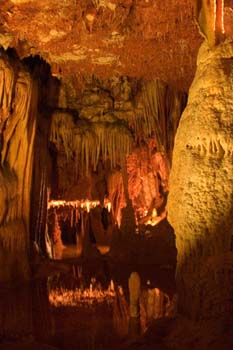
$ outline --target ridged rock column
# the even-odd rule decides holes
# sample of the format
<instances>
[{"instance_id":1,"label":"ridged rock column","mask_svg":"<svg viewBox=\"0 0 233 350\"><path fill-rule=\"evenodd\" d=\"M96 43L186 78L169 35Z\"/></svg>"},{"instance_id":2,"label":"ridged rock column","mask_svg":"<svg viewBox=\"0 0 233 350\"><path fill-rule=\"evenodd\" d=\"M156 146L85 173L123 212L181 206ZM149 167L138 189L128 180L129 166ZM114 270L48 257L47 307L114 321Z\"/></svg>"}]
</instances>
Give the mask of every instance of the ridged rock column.
<instances>
[{"instance_id":1,"label":"ridged rock column","mask_svg":"<svg viewBox=\"0 0 233 350\"><path fill-rule=\"evenodd\" d=\"M36 126L37 112L37 82L33 80L28 72L17 62L13 67L6 55L2 55L0 62L0 153L0 283L21 279L28 279L30 274L28 257L29 251L29 228L31 189L32 169L34 153L34 142Z\"/></svg>"}]
</instances>

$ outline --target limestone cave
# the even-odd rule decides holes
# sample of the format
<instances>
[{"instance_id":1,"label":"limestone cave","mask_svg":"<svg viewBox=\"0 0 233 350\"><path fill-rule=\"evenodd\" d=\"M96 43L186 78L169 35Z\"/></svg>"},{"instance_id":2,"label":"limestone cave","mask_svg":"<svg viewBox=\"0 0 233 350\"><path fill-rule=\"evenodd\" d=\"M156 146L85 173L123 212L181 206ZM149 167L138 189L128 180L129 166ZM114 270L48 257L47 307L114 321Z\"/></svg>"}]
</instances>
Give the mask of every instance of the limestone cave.
<instances>
[{"instance_id":1,"label":"limestone cave","mask_svg":"<svg viewBox=\"0 0 233 350\"><path fill-rule=\"evenodd\" d=\"M0 350L36 349L47 350L105 350L109 349L174 350L229 350L233 348L233 0L0 0L0 333Z\"/></svg>"}]
</instances>

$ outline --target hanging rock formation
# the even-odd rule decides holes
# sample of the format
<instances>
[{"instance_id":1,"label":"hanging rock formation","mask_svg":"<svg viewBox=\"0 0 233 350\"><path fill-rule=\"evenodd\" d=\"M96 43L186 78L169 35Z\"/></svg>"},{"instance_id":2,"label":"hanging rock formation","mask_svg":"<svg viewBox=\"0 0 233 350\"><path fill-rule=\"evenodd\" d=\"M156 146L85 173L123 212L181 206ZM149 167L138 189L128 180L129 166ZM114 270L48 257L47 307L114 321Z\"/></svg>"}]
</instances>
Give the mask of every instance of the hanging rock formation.
<instances>
[{"instance_id":1,"label":"hanging rock formation","mask_svg":"<svg viewBox=\"0 0 233 350\"><path fill-rule=\"evenodd\" d=\"M201 32L208 41L210 47L213 47L224 39L225 35L224 24L224 0L215 0L211 1L207 0L195 0L195 9L196 15L200 28Z\"/></svg>"}]
</instances>

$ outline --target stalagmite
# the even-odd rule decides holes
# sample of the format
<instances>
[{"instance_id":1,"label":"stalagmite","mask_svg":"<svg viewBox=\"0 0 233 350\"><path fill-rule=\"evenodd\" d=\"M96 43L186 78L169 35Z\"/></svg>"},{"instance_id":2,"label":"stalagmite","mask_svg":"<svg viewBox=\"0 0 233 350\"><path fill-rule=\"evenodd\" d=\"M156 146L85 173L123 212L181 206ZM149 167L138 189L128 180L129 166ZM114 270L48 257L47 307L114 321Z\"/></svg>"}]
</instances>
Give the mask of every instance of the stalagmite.
<instances>
[{"instance_id":1,"label":"stalagmite","mask_svg":"<svg viewBox=\"0 0 233 350\"><path fill-rule=\"evenodd\" d=\"M231 248L233 217L232 207L233 185L233 168L232 155L233 143L232 139L233 131L233 98L232 91L233 81L232 66L233 48L232 41L227 40L212 51L204 41L199 51L197 62L197 71L190 90L188 104L182 116L176 137L173 158L173 163L170 180L170 192L168 200L168 219L175 230L178 253L177 275L178 297L178 310L192 319L225 318L232 312L233 306L232 301L233 285L227 276L228 272L232 271L233 259Z\"/></svg>"}]
</instances>

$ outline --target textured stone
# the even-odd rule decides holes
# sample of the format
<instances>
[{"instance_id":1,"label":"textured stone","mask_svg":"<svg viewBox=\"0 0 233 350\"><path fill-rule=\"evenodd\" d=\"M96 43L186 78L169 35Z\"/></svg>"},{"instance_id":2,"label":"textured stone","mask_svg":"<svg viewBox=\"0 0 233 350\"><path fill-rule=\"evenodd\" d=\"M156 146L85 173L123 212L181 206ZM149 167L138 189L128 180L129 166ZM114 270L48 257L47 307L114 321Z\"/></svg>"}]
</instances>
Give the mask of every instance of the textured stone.
<instances>
[{"instance_id":1,"label":"textured stone","mask_svg":"<svg viewBox=\"0 0 233 350\"><path fill-rule=\"evenodd\" d=\"M200 48L197 61L197 71L189 93L188 104L181 118L175 141L173 157L173 163L170 180L170 192L168 200L168 219L175 230L178 253L177 280L179 300L179 310L192 318L214 317L220 314L231 312L233 308L231 296L233 291L233 282L227 276L232 271L233 261L232 246L231 248L233 217L233 122L232 118L233 110L233 42L229 40L211 51L205 42Z\"/></svg>"},{"instance_id":2,"label":"textured stone","mask_svg":"<svg viewBox=\"0 0 233 350\"><path fill-rule=\"evenodd\" d=\"M36 125L37 109L37 82L32 80L30 74L20 66L16 70L16 64L13 66L7 58L3 56L0 61L0 93L2 97L0 107L0 129L2 142L0 145L0 158L1 162L0 175L0 209L3 215L0 215L0 266L2 267L0 273L0 281L8 281L14 279L29 277L28 255L29 241L29 220L31 193L32 170L34 151L34 142Z\"/></svg>"},{"instance_id":3,"label":"textured stone","mask_svg":"<svg viewBox=\"0 0 233 350\"><path fill-rule=\"evenodd\" d=\"M38 54L51 64L53 74L59 77L76 76L79 82L79 75L95 74L104 78L117 74L149 79L159 78L173 85L177 85L183 90L188 88L194 72L196 53L201 40L194 20L192 0L180 0L146 1L142 0L138 1L125 0L117 1L80 1L68 0L64 1L48 0L13 0L2 0L0 6L0 33L5 33L12 36L13 41L6 44L14 47L21 58Z\"/></svg>"}]
</instances>

